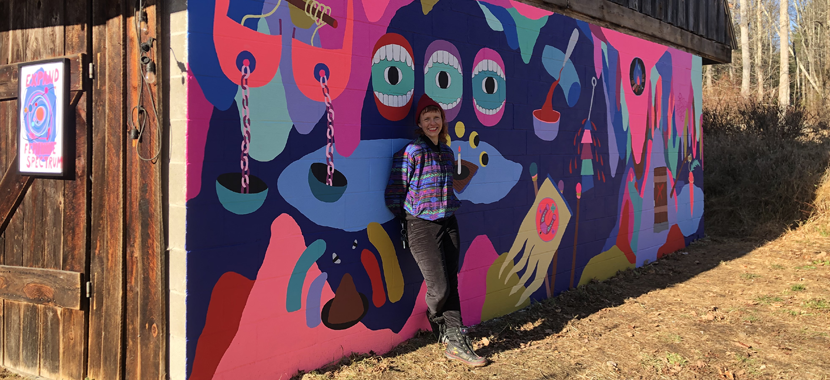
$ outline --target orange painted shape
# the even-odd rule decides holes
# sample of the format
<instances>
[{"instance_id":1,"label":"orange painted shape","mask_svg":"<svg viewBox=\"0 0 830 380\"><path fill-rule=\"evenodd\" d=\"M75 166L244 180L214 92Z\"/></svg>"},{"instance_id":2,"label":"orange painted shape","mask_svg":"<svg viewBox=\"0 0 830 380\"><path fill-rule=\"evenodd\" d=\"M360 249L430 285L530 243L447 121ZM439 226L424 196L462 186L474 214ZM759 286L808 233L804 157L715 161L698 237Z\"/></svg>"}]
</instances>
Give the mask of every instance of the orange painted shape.
<instances>
[{"instance_id":1,"label":"orange painted shape","mask_svg":"<svg viewBox=\"0 0 830 380\"><path fill-rule=\"evenodd\" d=\"M248 79L248 85L252 87L260 87L269 83L274 77L280 64L282 45L282 35L273 36L261 33L243 26L227 16L230 0L216 0L215 7L213 36L216 51L220 65L224 74L234 83L241 84L241 71L237 64L237 57L243 52L247 51L254 57L256 66ZM320 92L319 83L316 89Z\"/></svg>"},{"instance_id":2,"label":"orange painted shape","mask_svg":"<svg viewBox=\"0 0 830 380\"><path fill-rule=\"evenodd\" d=\"M658 249L657 260L668 254L685 248L685 238L677 224L672 225L668 234L666 243Z\"/></svg>"}]
</instances>

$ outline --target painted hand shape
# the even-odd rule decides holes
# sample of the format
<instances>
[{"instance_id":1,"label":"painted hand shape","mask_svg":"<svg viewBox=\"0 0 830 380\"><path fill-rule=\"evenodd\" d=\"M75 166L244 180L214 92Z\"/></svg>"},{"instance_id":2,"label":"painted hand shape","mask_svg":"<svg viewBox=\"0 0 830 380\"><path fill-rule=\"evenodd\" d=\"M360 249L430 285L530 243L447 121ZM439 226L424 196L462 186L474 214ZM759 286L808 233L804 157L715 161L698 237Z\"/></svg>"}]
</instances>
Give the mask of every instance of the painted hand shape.
<instances>
[{"instance_id":1,"label":"painted hand shape","mask_svg":"<svg viewBox=\"0 0 830 380\"><path fill-rule=\"evenodd\" d=\"M517 304L524 302L542 285L561 241L565 228L570 220L571 213L564 199L548 177L540 188L533 205L524 219L516 238L501 267L498 277L504 279L506 284L512 275L524 270L519 282L511 290L511 295L521 289L533 276L533 280L530 285L526 287ZM502 272L513 263L518 255L519 260L506 274Z\"/></svg>"}]
</instances>

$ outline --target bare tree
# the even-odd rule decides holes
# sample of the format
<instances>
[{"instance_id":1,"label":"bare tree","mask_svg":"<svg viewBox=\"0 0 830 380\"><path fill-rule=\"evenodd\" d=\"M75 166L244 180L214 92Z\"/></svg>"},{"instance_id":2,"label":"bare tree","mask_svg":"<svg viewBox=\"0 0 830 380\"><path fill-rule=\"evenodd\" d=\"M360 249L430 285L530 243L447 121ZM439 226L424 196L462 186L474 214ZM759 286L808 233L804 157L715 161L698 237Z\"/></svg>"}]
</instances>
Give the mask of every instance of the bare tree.
<instances>
[{"instance_id":1,"label":"bare tree","mask_svg":"<svg viewBox=\"0 0 830 380\"><path fill-rule=\"evenodd\" d=\"M742 81L741 84L741 94L744 98L748 98L750 94L750 57L748 28L748 0L740 0L740 22L741 44Z\"/></svg>"},{"instance_id":2,"label":"bare tree","mask_svg":"<svg viewBox=\"0 0 830 380\"><path fill-rule=\"evenodd\" d=\"M764 97L764 79L762 51L762 29L763 31L761 13L762 15L763 2L760 0L756 0L755 11L755 22L753 27L754 31L755 47L755 66L757 89L757 97L759 102L763 101Z\"/></svg>"},{"instance_id":3,"label":"bare tree","mask_svg":"<svg viewBox=\"0 0 830 380\"><path fill-rule=\"evenodd\" d=\"M779 51L780 55L779 68L779 106L783 109L789 105L789 88L790 84L789 79L789 32L790 24L788 0L780 0L779 13L779 26L778 30L779 38Z\"/></svg>"}]
</instances>

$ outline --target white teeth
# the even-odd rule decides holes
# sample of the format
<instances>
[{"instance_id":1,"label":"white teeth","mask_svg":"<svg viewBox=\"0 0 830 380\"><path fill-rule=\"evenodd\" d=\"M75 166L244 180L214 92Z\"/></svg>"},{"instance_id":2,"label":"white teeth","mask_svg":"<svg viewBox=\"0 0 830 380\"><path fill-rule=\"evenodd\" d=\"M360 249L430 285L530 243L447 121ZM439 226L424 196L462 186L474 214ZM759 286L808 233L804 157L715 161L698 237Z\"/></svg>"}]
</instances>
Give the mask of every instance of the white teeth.
<instances>
[{"instance_id":1,"label":"white teeth","mask_svg":"<svg viewBox=\"0 0 830 380\"><path fill-rule=\"evenodd\" d=\"M391 95L385 94L375 91L374 93L378 100L383 104L390 107L403 107L409 102L412 97L414 90L410 90L404 95Z\"/></svg>"},{"instance_id":2,"label":"white teeth","mask_svg":"<svg viewBox=\"0 0 830 380\"><path fill-rule=\"evenodd\" d=\"M447 51L443 50L438 50L433 53L427 61L424 68L425 75L431 67L436 63L442 63L453 67L458 70L459 74L462 74L462 70L459 61L457 57Z\"/></svg>"},{"instance_id":3,"label":"white teeth","mask_svg":"<svg viewBox=\"0 0 830 380\"><path fill-rule=\"evenodd\" d=\"M493 60L486 59L479 62L475 67L473 71L473 77L482 71L489 71L494 72L500 77L505 80L506 80L505 74L501 67Z\"/></svg>"},{"instance_id":4,"label":"white teeth","mask_svg":"<svg viewBox=\"0 0 830 380\"><path fill-rule=\"evenodd\" d=\"M486 115L494 115L500 111L501 111L505 104L505 101L502 102L500 106L495 109L488 109L484 108L477 104L477 102L473 98L474 105L476 109L477 110L481 113L485 114Z\"/></svg>"},{"instance_id":5,"label":"white teeth","mask_svg":"<svg viewBox=\"0 0 830 380\"><path fill-rule=\"evenodd\" d=\"M448 104L439 102L439 105L445 110L450 110L454 108L460 103L461 99L462 98L458 98L452 103Z\"/></svg>"},{"instance_id":6,"label":"white teeth","mask_svg":"<svg viewBox=\"0 0 830 380\"><path fill-rule=\"evenodd\" d=\"M400 62L407 63L405 64L414 70L414 64L411 56L407 50L400 45L394 44L390 44L379 48L375 54L372 61L374 65L383 60Z\"/></svg>"}]
</instances>

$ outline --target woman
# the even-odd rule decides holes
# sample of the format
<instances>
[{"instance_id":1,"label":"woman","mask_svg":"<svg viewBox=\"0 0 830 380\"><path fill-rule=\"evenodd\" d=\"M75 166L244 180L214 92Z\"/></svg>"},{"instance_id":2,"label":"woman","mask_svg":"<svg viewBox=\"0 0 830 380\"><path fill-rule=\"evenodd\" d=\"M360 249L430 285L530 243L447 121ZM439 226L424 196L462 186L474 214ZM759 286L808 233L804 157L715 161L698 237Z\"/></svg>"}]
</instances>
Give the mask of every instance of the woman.
<instances>
[{"instance_id":1,"label":"woman","mask_svg":"<svg viewBox=\"0 0 830 380\"><path fill-rule=\"evenodd\" d=\"M458 288L459 237L457 220L454 214L461 204L453 192L454 155L450 147L446 145L448 127L443 109L425 93L419 100L415 116L420 136L396 154L392 171L385 195L387 207L398 217L405 221L404 242L408 241L412 255L418 264L427 286L426 301L428 308L427 312L433 331L442 343L447 343L445 354L448 359L460 361L471 366L484 366L488 361L476 354L462 324Z\"/></svg>"}]
</instances>

